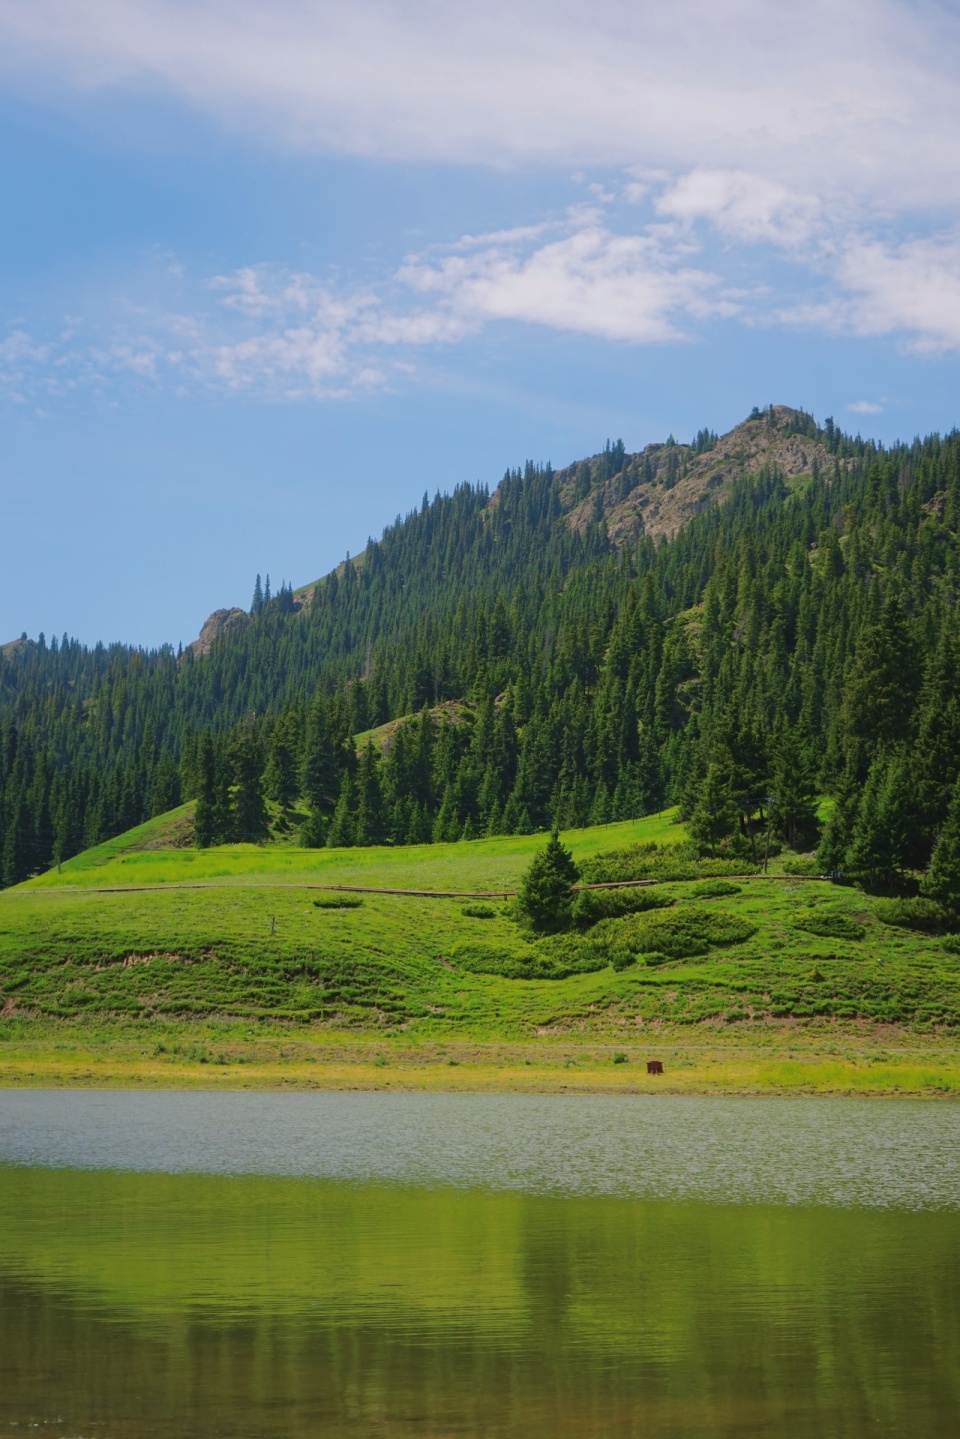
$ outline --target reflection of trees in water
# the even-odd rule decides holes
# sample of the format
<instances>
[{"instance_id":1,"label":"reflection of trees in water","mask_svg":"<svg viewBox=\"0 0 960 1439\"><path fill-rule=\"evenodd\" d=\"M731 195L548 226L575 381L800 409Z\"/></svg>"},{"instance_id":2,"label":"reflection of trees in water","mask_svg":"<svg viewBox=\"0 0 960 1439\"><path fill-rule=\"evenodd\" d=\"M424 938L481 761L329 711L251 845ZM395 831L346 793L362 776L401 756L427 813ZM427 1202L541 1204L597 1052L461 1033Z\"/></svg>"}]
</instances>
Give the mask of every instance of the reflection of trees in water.
<instances>
[{"instance_id":1,"label":"reflection of trees in water","mask_svg":"<svg viewBox=\"0 0 960 1439\"><path fill-rule=\"evenodd\" d=\"M577 1262L581 1236L579 1227L571 1222L569 1207L548 1200L534 1206L524 1206L519 1233L520 1251L520 1271L531 1323L539 1335L558 1335L564 1324L575 1292Z\"/></svg>"},{"instance_id":2,"label":"reflection of trees in water","mask_svg":"<svg viewBox=\"0 0 960 1439\"><path fill-rule=\"evenodd\" d=\"M339 1185L297 1181L9 1169L0 1174L0 1427L61 1414L76 1434L96 1423L108 1439L308 1438L419 1439L456 1433L467 1439L582 1439L588 1435L655 1434L658 1439L740 1439L748 1431L795 1439L905 1432L953 1439L960 1398L960 1218L956 1214L670 1203Z\"/></svg>"}]
</instances>

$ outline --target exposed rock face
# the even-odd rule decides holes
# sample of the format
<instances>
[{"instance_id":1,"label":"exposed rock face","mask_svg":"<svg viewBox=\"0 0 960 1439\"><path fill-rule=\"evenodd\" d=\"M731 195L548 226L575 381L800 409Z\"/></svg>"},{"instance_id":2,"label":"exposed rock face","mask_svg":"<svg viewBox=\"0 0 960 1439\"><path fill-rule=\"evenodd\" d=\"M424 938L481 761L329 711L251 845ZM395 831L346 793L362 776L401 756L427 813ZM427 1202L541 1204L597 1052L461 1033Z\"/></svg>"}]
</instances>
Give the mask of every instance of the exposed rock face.
<instances>
[{"instance_id":1,"label":"exposed rock face","mask_svg":"<svg viewBox=\"0 0 960 1439\"><path fill-rule=\"evenodd\" d=\"M692 517L725 499L737 478L758 473L765 466L776 466L788 480L811 473L815 460L824 471L832 468L835 459L820 441L800 429L808 417L787 407L776 406L719 438L713 448L699 454L688 444L650 445L637 454L625 456L622 472L605 480L594 477L599 461L582 462L560 472L562 497L571 527L581 530L592 521L604 517L611 540L618 544L635 543L643 534L671 539Z\"/></svg>"},{"instance_id":2,"label":"exposed rock face","mask_svg":"<svg viewBox=\"0 0 960 1439\"><path fill-rule=\"evenodd\" d=\"M219 609L212 613L203 624L198 638L189 647L196 655L206 655L229 632L245 627L251 617L242 608L234 607L230 609Z\"/></svg>"},{"instance_id":3,"label":"exposed rock face","mask_svg":"<svg viewBox=\"0 0 960 1439\"><path fill-rule=\"evenodd\" d=\"M773 406L741 423L706 450L678 443L651 444L638 453L623 455L621 470L605 479L603 455L581 461L557 472L562 504L569 526L582 532L590 523L603 519L612 543L624 546L636 543L643 536L671 539L696 515L726 500L738 478L757 474L765 466L775 466L789 482L811 473L815 462L829 475L838 461L818 438L811 416L787 406ZM250 619L243 610L219 610L207 620L193 650L203 655L226 629ZM293 595L295 610L308 610L330 575L298 588ZM358 570L364 563L365 551L341 563L330 573L340 581L348 563ZM501 499L499 486L491 495L487 506L495 510Z\"/></svg>"}]
</instances>

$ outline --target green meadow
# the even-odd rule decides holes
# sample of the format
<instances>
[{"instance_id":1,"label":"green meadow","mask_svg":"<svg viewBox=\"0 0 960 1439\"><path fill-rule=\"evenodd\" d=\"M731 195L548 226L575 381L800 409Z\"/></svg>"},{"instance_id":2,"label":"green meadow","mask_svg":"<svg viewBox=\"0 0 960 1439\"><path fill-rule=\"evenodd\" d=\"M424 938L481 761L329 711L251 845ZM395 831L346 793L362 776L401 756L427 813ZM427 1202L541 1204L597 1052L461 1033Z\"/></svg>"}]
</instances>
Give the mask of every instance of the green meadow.
<instances>
[{"instance_id":1,"label":"green meadow","mask_svg":"<svg viewBox=\"0 0 960 1439\"><path fill-rule=\"evenodd\" d=\"M519 836L410 848L307 850L289 847L164 848L179 819L174 811L0 896L0 1081L17 1083L398 1084L452 1087L650 1088L641 1060L651 1053L670 1056L662 1088L950 1093L960 1088L960 948L955 937L924 934L880 922L878 902L856 889L777 871L724 883L688 879L651 886L658 908L648 914L603 920L586 934L530 940L517 925L511 901L368 893L337 895L335 885L496 893L513 889L545 837ZM637 842L681 843L684 829L668 814L563 835L579 862ZM623 934L642 952L618 962L610 937ZM675 939L702 935L701 953L683 953Z\"/></svg>"}]
</instances>

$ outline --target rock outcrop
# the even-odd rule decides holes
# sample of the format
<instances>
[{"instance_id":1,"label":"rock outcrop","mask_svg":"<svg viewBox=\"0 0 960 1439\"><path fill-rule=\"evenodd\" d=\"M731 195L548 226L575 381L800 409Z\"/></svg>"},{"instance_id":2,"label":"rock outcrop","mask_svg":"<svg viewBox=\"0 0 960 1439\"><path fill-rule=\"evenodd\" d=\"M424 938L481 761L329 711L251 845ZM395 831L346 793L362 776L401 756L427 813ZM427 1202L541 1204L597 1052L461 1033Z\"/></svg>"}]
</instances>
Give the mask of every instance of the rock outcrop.
<instances>
[{"instance_id":1,"label":"rock outcrop","mask_svg":"<svg viewBox=\"0 0 960 1439\"><path fill-rule=\"evenodd\" d=\"M188 647L197 655L207 655L226 634L244 627L250 622L250 616L246 611L238 607L227 609L219 609L213 612L203 624L199 637Z\"/></svg>"}]
</instances>

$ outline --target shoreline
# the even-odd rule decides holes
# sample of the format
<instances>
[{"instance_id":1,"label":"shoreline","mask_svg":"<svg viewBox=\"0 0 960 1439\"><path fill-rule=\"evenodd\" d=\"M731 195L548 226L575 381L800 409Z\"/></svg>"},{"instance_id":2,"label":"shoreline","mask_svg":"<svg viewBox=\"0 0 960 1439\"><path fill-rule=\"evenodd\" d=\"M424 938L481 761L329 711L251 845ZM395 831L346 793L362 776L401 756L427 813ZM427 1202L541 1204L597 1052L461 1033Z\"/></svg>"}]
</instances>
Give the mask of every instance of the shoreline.
<instances>
[{"instance_id":1,"label":"shoreline","mask_svg":"<svg viewBox=\"0 0 960 1439\"><path fill-rule=\"evenodd\" d=\"M249 1033L227 1025L168 1025L145 1034L142 1029L84 1031L44 1028L0 1039L0 1088L90 1088L248 1090L356 1090L406 1092L747 1095L851 1097L960 1098L960 1036L921 1034L893 1027L778 1026L742 1033L647 1029L620 1034L553 1034L520 1039L361 1034L339 1031ZM664 1065L663 1075L648 1075L645 1061L657 1059Z\"/></svg>"}]
</instances>

